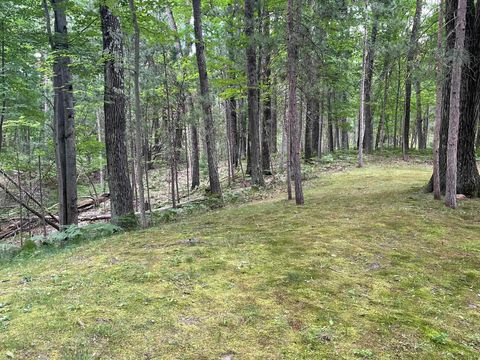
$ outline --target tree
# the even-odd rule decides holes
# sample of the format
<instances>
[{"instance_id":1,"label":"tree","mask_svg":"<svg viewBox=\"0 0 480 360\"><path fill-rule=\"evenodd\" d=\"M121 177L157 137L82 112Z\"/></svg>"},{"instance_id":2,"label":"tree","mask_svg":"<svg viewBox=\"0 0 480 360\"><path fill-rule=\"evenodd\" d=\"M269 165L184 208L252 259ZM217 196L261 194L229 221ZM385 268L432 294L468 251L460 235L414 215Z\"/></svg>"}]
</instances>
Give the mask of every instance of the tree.
<instances>
[{"instance_id":1,"label":"tree","mask_svg":"<svg viewBox=\"0 0 480 360\"><path fill-rule=\"evenodd\" d=\"M301 14L301 8L298 0L288 0L288 17L287 21L288 33L287 51L288 55L288 85L289 97L288 120L290 131L290 137L289 144L291 148L291 164L295 185L295 199L297 205L304 205L304 200L301 173L301 163L300 159L301 145L301 136L300 119L297 113L297 84L298 50L298 30Z\"/></svg>"},{"instance_id":2,"label":"tree","mask_svg":"<svg viewBox=\"0 0 480 360\"><path fill-rule=\"evenodd\" d=\"M371 33L367 48L366 60L365 64L366 68L364 90L364 120L365 124L364 145L365 151L370 154L373 150L373 119L371 99L374 66L375 54L375 47L377 39L378 29L378 13L375 11Z\"/></svg>"},{"instance_id":3,"label":"tree","mask_svg":"<svg viewBox=\"0 0 480 360\"><path fill-rule=\"evenodd\" d=\"M270 44L268 43L263 46L262 77L261 75L262 83L265 89L263 104L262 134L261 143L262 170L266 174L271 174L270 154L272 121L272 98L271 91L272 93L271 74L271 53ZM265 2L262 16L264 17L263 26L263 35L265 39L270 39L270 14L267 7L267 3Z\"/></svg>"},{"instance_id":4,"label":"tree","mask_svg":"<svg viewBox=\"0 0 480 360\"><path fill-rule=\"evenodd\" d=\"M416 0L416 10L413 22L407 58L407 66L405 84L405 107L404 111L403 134L403 141L402 146L404 159L406 160L409 150L410 124L411 97L412 89L412 70L414 61L417 51L418 34L419 32L422 10L423 0Z\"/></svg>"},{"instance_id":5,"label":"tree","mask_svg":"<svg viewBox=\"0 0 480 360\"><path fill-rule=\"evenodd\" d=\"M222 193L218 174L217 163L216 164L215 134L211 104L207 71L206 62L204 51L205 47L202 30L201 7L201 0L192 0L194 22L195 42L197 63L199 76L201 101L204 114L205 130L207 157L209 174L210 188L211 193L220 197Z\"/></svg>"},{"instance_id":6,"label":"tree","mask_svg":"<svg viewBox=\"0 0 480 360\"><path fill-rule=\"evenodd\" d=\"M362 73L360 89L360 99L359 122L358 147L357 167L364 167L363 148L365 129L365 92L365 87L367 72L368 37L368 31L365 26L364 35L364 44L362 69Z\"/></svg>"},{"instance_id":7,"label":"tree","mask_svg":"<svg viewBox=\"0 0 480 360\"><path fill-rule=\"evenodd\" d=\"M129 4L134 30L134 83L135 105L135 135L136 157L136 181L138 185L139 204L140 216L140 225L145 228L147 224L145 209L145 200L143 179L144 175L143 156L142 157L143 149L143 136L144 136L140 95L139 72L140 74L140 32L137 19L136 7L134 0L129 0Z\"/></svg>"},{"instance_id":8,"label":"tree","mask_svg":"<svg viewBox=\"0 0 480 360\"><path fill-rule=\"evenodd\" d=\"M433 148L433 187L434 197L437 201L441 199L440 179L440 162L439 157L440 137L440 133L442 118L442 107L443 87L442 83L443 71L442 55L443 43L443 33L444 1L440 0L439 3L438 20L437 43L436 66L436 95L435 118L435 124Z\"/></svg>"},{"instance_id":9,"label":"tree","mask_svg":"<svg viewBox=\"0 0 480 360\"><path fill-rule=\"evenodd\" d=\"M245 0L245 34L248 42L246 50L247 71L248 105L248 124L250 171L253 185L261 186L265 186L263 175L261 159L259 125L259 114L258 109L259 105L257 69L257 59L254 29L255 29L254 12L254 0Z\"/></svg>"},{"instance_id":10,"label":"tree","mask_svg":"<svg viewBox=\"0 0 480 360\"><path fill-rule=\"evenodd\" d=\"M480 7L475 7L472 1L467 1L466 16L465 42L464 47L469 56L463 59L460 98L460 110L457 157L457 185L456 193L468 196L480 196L480 176L477 166L475 152L475 133L477 101L480 91L478 85L480 80L478 76L480 69L480 43L479 18ZM439 168L440 188L443 193L446 189L447 154L449 131L450 98L453 69L453 58L451 54L455 51L456 23L457 0L445 2L446 7L445 16L446 39L445 46L445 60L442 105L442 117L439 140ZM433 191L433 176L427 187L427 191Z\"/></svg>"},{"instance_id":11,"label":"tree","mask_svg":"<svg viewBox=\"0 0 480 360\"><path fill-rule=\"evenodd\" d=\"M54 34L51 38L52 49L54 52L53 75L53 83L55 95L54 100L55 135L57 172L59 196L59 217L61 225L77 224L78 220L77 197L77 181L74 106L72 78L70 71L71 60L68 54L69 47L67 25L67 19L65 11L66 0L51 0L54 13Z\"/></svg>"},{"instance_id":12,"label":"tree","mask_svg":"<svg viewBox=\"0 0 480 360\"><path fill-rule=\"evenodd\" d=\"M460 98L462 75L463 52L465 40L466 14L466 0L459 0L457 13L455 39L455 57L453 62L451 86L450 98L449 129L447 153L446 187L445 202L446 206L453 208L457 206L456 200L457 176L457 158L458 136L460 113Z\"/></svg>"},{"instance_id":13,"label":"tree","mask_svg":"<svg viewBox=\"0 0 480 360\"><path fill-rule=\"evenodd\" d=\"M100 8L101 23L103 38L104 64L104 106L105 128L105 140L107 160L108 180L110 191L112 222L124 226L131 226L134 215L133 194L128 174L128 166L126 140L126 127L124 81L123 46L123 36L119 19L107 6L103 5Z\"/></svg>"}]
</instances>

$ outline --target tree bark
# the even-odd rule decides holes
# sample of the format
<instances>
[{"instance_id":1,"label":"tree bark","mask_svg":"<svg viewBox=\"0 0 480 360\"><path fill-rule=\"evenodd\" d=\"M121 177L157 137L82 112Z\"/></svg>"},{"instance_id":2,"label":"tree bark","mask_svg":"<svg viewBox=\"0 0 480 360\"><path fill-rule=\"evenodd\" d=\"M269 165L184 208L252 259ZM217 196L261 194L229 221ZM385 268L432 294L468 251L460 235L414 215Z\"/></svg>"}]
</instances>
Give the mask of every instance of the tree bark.
<instances>
[{"instance_id":1,"label":"tree bark","mask_svg":"<svg viewBox=\"0 0 480 360\"><path fill-rule=\"evenodd\" d=\"M255 21L254 20L254 0L245 0L245 33L248 43L246 51L248 86L248 127L249 145L248 154L250 169L247 165L247 173L249 169L253 185L264 186L265 184L263 176L261 160L260 141L259 131L258 94L257 63L256 46L254 36Z\"/></svg>"},{"instance_id":2,"label":"tree bark","mask_svg":"<svg viewBox=\"0 0 480 360\"><path fill-rule=\"evenodd\" d=\"M304 157L307 162L312 158L313 154L313 134L315 110L315 102L311 97L307 97L306 102L306 117L305 126L304 149Z\"/></svg>"},{"instance_id":3,"label":"tree bark","mask_svg":"<svg viewBox=\"0 0 480 360\"><path fill-rule=\"evenodd\" d=\"M384 83L384 88L381 113L380 121L378 126L375 147L376 149L381 148L379 149L383 150L385 135L386 112L386 108L388 99L389 81L390 77L390 70L388 69L389 65L388 63L388 59L385 60L383 79Z\"/></svg>"},{"instance_id":4,"label":"tree bark","mask_svg":"<svg viewBox=\"0 0 480 360\"><path fill-rule=\"evenodd\" d=\"M364 35L364 46L363 55L362 74L360 88L360 101L358 135L358 149L357 166L360 168L364 166L363 149L364 138L365 128L365 87L367 72L367 64L368 42L368 31L365 26Z\"/></svg>"},{"instance_id":5,"label":"tree bark","mask_svg":"<svg viewBox=\"0 0 480 360\"><path fill-rule=\"evenodd\" d=\"M426 147L425 136L424 131L424 122L422 110L421 88L421 84L419 79L415 79L416 102L416 129L418 149L423 151Z\"/></svg>"},{"instance_id":6,"label":"tree bark","mask_svg":"<svg viewBox=\"0 0 480 360\"><path fill-rule=\"evenodd\" d=\"M271 162L270 158L271 146L271 134L270 134L272 126L272 102L271 65L271 57L269 44L265 44L263 47L263 60L262 83L266 90L264 95L263 104L262 134L261 145L262 149L261 153L262 161L262 167L264 174L269 175L271 174ZM265 19L263 23L263 35L265 39L269 39L270 35L270 22L269 15L265 2L264 7L263 15Z\"/></svg>"},{"instance_id":7,"label":"tree bark","mask_svg":"<svg viewBox=\"0 0 480 360\"><path fill-rule=\"evenodd\" d=\"M422 10L423 0L416 0L416 10L414 18L407 57L407 64L405 86L405 107L404 111L403 134L403 138L402 147L404 160L406 160L408 155L409 149L410 123L411 98L412 88L412 69L417 51L418 34L420 25Z\"/></svg>"},{"instance_id":8,"label":"tree bark","mask_svg":"<svg viewBox=\"0 0 480 360\"><path fill-rule=\"evenodd\" d=\"M367 153L372 153L374 141L373 134L373 120L372 107L371 103L372 101L371 97L372 93L373 77L375 54L375 48L378 31L378 24L379 22L377 13L376 15L375 13L373 21L372 29L367 47L366 64L366 69L364 89L364 119L365 125L364 144L364 148Z\"/></svg>"},{"instance_id":9,"label":"tree bark","mask_svg":"<svg viewBox=\"0 0 480 360\"><path fill-rule=\"evenodd\" d=\"M144 162L142 158L143 150L143 125L141 104L140 95L140 83L139 79L140 73L140 30L138 25L136 9L134 0L129 0L129 4L134 31L134 85L135 107L135 135L136 157L136 181L138 185L139 200L140 222L141 227L146 227L147 225L145 206L145 197L143 177L144 177ZM145 171L149 171L146 168Z\"/></svg>"},{"instance_id":10,"label":"tree bark","mask_svg":"<svg viewBox=\"0 0 480 360\"><path fill-rule=\"evenodd\" d=\"M466 15L466 0L459 0L458 4L456 24L455 43L455 58L453 64L452 72L451 91L450 96L449 123L447 153L446 188L445 203L447 207L456 208L457 204L456 200L457 176L457 160L458 134L460 118L460 105L462 74L462 62L465 39Z\"/></svg>"},{"instance_id":11,"label":"tree bark","mask_svg":"<svg viewBox=\"0 0 480 360\"><path fill-rule=\"evenodd\" d=\"M103 38L104 64L104 76L105 80L104 91L105 138L107 161L108 180L110 191L112 222L121 226L131 227L135 225L132 187L129 179L126 140L126 125L123 56L123 38L119 18L111 13L110 9L106 6L100 6L100 14Z\"/></svg>"},{"instance_id":12,"label":"tree bark","mask_svg":"<svg viewBox=\"0 0 480 360\"><path fill-rule=\"evenodd\" d=\"M54 104L56 144L56 154L57 172L59 195L59 219L62 226L78 223L77 198L76 144L75 144L74 104L72 78L70 71L70 66L71 62L68 54L69 46L68 42L67 19L65 11L66 0L50 0L54 11L54 24L55 34L52 39L53 49L55 53L53 68Z\"/></svg>"},{"instance_id":13,"label":"tree bark","mask_svg":"<svg viewBox=\"0 0 480 360\"><path fill-rule=\"evenodd\" d=\"M197 63L199 75L201 101L204 114L205 134L207 158L209 174L210 190L212 194L221 197L222 193L218 172L216 160L216 151L215 132L212 111L206 62L204 51L205 51L205 47L202 30L201 7L201 0L192 0L193 9L194 25L196 52Z\"/></svg>"},{"instance_id":14,"label":"tree bark","mask_svg":"<svg viewBox=\"0 0 480 360\"><path fill-rule=\"evenodd\" d=\"M298 55L298 31L301 14L301 5L298 0L288 0L288 42L287 47L288 67L289 101L289 107L288 112L291 140L290 142L291 146L292 174L295 182L295 199L297 205L303 205L304 201L302 184L300 155L301 149L301 133L300 120L297 113L297 77Z\"/></svg>"},{"instance_id":15,"label":"tree bark","mask_svg":"<svg viewBox=\"0 0 480 360\"><path fill-rule=\"evenodd\" d=\"M328 94L327 100L328 112L327 116L328 128L328 146L330 153L333 153L335 149L333 127L333 120L334 122L333 115L333 110L332 99L333 95L330 91Z\"/></svg>"},{"instance_id":16,"label":"tree bark","mask_svg":"<svg viewBox=\"0 0 480 360\"><path fill-rule=\"evenodd\" d=\"M478 85L480 81L480 20L480 6L475 7L473 0L467 0L465 44L464 48L469 54L468 58L469 62L463 65L461 85L459 136L457 155L457 194L463 194L469 196L480 196L480 177L477 166L475 154L475 132L477 104L480 97L480 90ZM439 140L439 167L440 189L444 193L446 185L447 147L449 132L450 95L451 90L452 60L451 54L454 50L455 42L455 20L458 0L446 1L445 23L447 36L445 52L446 62L444 76L442 117ZM433 176L427 187L427 191L433 191Z\"/></svg>"}]
</instances>

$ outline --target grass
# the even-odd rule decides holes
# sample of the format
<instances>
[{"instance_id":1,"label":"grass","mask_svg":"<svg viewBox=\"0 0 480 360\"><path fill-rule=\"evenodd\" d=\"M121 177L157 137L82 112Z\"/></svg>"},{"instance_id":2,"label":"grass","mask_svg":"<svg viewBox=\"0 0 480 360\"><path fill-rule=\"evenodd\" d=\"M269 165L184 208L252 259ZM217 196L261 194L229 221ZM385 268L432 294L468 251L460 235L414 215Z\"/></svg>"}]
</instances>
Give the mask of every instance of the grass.
<instances>
[{"instance_id":1,"label":"grass","mask_svg":"<svg viewBox=\"0 0 480 360\"><path fill-rule=\"evenodd\" d=\"M212 211L142 232L130 233L50 251L44 250L22 255L0 266L0 358L37 359L478 359L480 350L480 204L478 200L463 201L458 210L450 210L420 191L430 174L430 168L419 165L374 166L321 176L307 185L305 207L297 207L280 197L240 206Z\"/></svg>"}]
</instances>

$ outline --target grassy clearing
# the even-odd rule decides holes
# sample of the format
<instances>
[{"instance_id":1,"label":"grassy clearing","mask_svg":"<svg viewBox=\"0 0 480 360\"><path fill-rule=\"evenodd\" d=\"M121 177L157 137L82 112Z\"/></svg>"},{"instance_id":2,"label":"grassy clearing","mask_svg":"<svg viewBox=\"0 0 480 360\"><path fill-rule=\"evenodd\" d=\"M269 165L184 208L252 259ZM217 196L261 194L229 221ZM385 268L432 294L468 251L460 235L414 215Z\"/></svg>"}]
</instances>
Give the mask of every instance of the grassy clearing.
<instances>
[{"instance_id":1,"label":"grassy clearing","mask_svg":"<svg viewBox=\"0 0 480 360\"><path fill-rule=\"evenodd\" d=\"M50 252L36 252L0 265L0 358L11 356L18 359L368 359L478 359L480 348L480 201L465 201L457 211L450 210L419 191L430 175L430 169L421 165L387 167L376 166L323 176L308 184L305 207L299 208L279 197L233 208L216 210L143 232L130 233Z\"/></svg>"}]
</instances>

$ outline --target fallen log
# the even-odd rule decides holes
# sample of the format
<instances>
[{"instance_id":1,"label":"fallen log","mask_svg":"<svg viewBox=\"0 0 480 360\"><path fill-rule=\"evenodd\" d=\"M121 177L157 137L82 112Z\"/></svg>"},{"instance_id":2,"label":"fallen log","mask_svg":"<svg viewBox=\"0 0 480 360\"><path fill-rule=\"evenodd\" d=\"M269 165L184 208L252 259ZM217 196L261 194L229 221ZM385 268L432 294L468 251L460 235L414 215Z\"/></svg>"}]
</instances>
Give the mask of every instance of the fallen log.
<instances>
[{"instance_id":1,"label":"fallen log","mask_svg":"<svg viewBox=\"0 0 480 360\"><path fill-rule=\"evenodd\" d=\"M89 198L84 200L78 201L77 205L79 212L86 211L92 208L96 207L100 204L107 201L109 199L110 195L109 193L105 193L96 198Z\"/></svg>"},{"instance_id":2,"label":"fallen log","mask_svg":"<svg viewBox=\"0 0 480 360\"><path fill-rule=\"evenodd\" d=\"M30 212L49 225L57 230L59 230L59 225L55 222L49 219L48 219L42 214L28 205L20 199L14 194L10 192L6 186L0 182L0 188L4 190L6 194L10 196L13 200Z\"/></svg>"},{"instance_id":3,"label":"fallen log","mask_svg":"<svg viewBox=\"0 0 480 360\"><path fill-rule=\"evenodd\" d=\"M98 215L83 217L79 217L79 221L82 222L91 222L103 220L109 220L111 219L111 215L110 214L107 214L103 215Z\"/></svg>"},{"instance_id":4,"label":"fallen log","mask_svg":"<svg viewBox=\"0 0 480 360\"><path fill-rule=\"evenodd\" d=\"M59 221L57 217L51 213L45 208L43 206L34 196L25 189L22 187L4 171L5 170L0 169L0 173L8 180L18 189L22 192L45 212L49 215L52 220L58 223Z\"/></svg>"}]
</instances>

